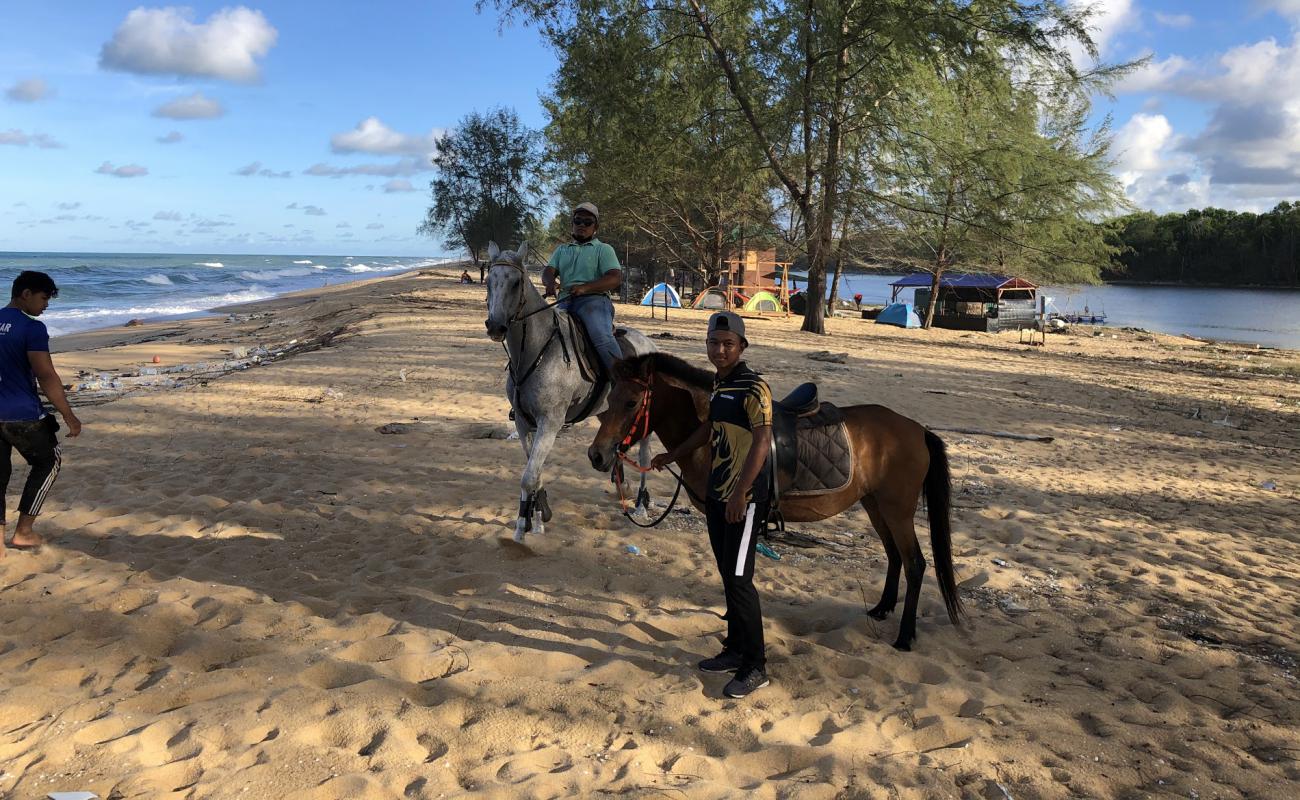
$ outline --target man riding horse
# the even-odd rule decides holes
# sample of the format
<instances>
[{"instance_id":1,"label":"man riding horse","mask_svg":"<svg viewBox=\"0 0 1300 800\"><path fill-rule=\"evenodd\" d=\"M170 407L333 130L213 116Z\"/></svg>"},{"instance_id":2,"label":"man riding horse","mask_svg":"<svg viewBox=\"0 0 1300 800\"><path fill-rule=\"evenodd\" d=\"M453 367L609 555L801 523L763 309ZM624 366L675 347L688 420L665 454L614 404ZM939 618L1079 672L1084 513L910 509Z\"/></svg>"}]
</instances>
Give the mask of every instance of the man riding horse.
<instances>
[{"instance_id":1,"label":"man riding horse","mask_svg":"<svg viewBox=\"0 0 1300 800\"><path fill-rule=\"evenodd\" d=\"M541 276L546 296L555 296L558 290L558 306L580 320L599 354L607 375L612 374L613 364L624 356L613 332L614 307L607 293L618 289L622 284L622 271L613 247L595 238L599 225L598 209L593 203L583 202L574 208L571 221L573 242L562 245L555 250Z\"/></svg>"}]
</instances>

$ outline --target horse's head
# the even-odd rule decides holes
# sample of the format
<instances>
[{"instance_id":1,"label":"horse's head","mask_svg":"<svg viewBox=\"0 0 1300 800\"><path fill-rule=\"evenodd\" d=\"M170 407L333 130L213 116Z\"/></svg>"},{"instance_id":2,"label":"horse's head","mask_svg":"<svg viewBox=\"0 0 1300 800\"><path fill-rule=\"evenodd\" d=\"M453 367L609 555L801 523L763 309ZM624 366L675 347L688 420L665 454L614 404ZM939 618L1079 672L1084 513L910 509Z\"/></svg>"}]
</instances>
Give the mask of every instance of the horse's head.
<instances>
[{"instance_id":1,"label":"horse's head","mask_svg":"<svg viewBox=\"0 0 1300 800\"><path fill-rule=\"evenodd\" d=\"M495 242L490 242L488 252L490 267L486 275L488 312L485 324L489 337L494 341L503 341L511 323L519 317L526 303L525 285L528 280L525 267L528 245L525 241L517 251L501 251Z\"/></svg>"},{"instance_id":2,"label":"horse's head","mask_svg":"<svg viewBox=\"0 0 1300 800\"><path fill-rule=\"evenodd\" d=\"M643 356L616 362L606 409L598 415L600 426L587 454L594 470L607 471L613 468L619 449L626 450L649 434L649 419L652 385L654 377L652 357Z\"/></svg>"}]
</instances>

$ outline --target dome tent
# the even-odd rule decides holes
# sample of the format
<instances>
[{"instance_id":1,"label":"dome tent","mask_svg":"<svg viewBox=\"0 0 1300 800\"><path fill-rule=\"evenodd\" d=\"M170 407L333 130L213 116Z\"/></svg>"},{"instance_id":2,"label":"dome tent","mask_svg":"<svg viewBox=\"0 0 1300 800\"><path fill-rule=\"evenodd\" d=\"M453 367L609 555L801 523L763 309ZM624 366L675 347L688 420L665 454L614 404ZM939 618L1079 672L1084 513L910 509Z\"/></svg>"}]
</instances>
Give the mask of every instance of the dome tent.
<instances>
[{"instance_id":1,"label":"dome tent","mask_svg":"<svg viewBox=\"0 0 1300 800\"><path fill-rule=\"evenodd\" d=\"M683 307L679 296L675 289L667 283L661 282L650 288L643 297L640 305L661 307L679 308Z\"/></svg>"},{"instance_id":2,"label":"dome tent","mask_svg":"<svg viewBox=\"0 0 1300 800\"><path fill-rule=\"evenodd\" d=\"M745 303L744 310L755 312L779 312L784 309L779 299L771 292L763 290L756 293Z\"/></svg>"}]
</instances>

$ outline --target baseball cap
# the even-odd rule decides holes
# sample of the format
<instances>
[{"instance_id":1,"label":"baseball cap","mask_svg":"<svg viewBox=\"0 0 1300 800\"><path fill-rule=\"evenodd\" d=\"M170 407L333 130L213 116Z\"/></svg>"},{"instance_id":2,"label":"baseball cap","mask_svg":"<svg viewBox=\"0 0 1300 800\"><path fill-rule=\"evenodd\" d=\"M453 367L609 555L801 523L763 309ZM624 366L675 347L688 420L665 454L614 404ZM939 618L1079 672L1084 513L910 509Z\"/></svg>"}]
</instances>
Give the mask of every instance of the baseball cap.
<instances>
[{"instance_id":1,"label":"baseball cap","mask_svg":"<svg viewBox=\"0 0 1300 800\"><path fill-rule=\"evenodd\" d=\"M599 215L597 206L590 202L582 202L573 209L573 212L582 211L586 211L599 221Z\"/></svg>"},{"instance_id":2,"label":"baseball cap","mask_svg":"<svg viewBox=\"0 0 1300 800\"><path fill-rule=\"evenodd\" d=\"M720 311L710 316L708 327L708 334L717 331L728 331L737 335L747 347L748 342L745 336L745 328L743 319L738 315L729 311Z\"/></svg>"}]
</instances>

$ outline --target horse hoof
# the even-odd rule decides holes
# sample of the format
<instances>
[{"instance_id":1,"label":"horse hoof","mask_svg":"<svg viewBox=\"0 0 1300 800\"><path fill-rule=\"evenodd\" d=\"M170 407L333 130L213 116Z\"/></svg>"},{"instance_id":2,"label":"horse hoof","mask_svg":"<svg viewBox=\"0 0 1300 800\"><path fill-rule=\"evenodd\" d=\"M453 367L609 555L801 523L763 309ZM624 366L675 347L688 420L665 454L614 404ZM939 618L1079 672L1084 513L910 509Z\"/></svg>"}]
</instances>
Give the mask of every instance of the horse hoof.
<instances>
[{"instance_id":1,"label":"horse hoof","mask_svg":"<svg viewBox=\"0 0 1300 800\"><path fill-rule=\"evenodd\" d=\"M545 489L542 489L537 492L535 500L537 509L540 513L540 518L542 522L547 522L551 521L553 515Z\"/></svg>"},{"instance_id":2,"label":"horse hoof","mask_svg":"<svg viewBox=\"0 0 1300 800\"><path fill-rule=\"evenodd\" d=\"M902 639L899 639L892 645L894 649L904 652L910 652L911 650L910 642Z\"/></svg>"},{"instance_id":3,"label":"horse hoof","mask_svg":"<svg viewBox=\"0 0 1300 800\"><path fill-rule=\"evenodd\" d=\"M877 606L867 611L867 615L872 618L878 620L885 620L891 612L891 609L881 607Z\"/></svg>"},{"instance_id":4,"label":"horse hoof","mask_svg":"<svg viewBox=\"0 0 1300 800\"><path fill-rule=\"evenodd\" d=\"M520 530L516 530L513 536L513 540L518 543L524 543L526 534Z\"/></svg>"}]
</instances>

